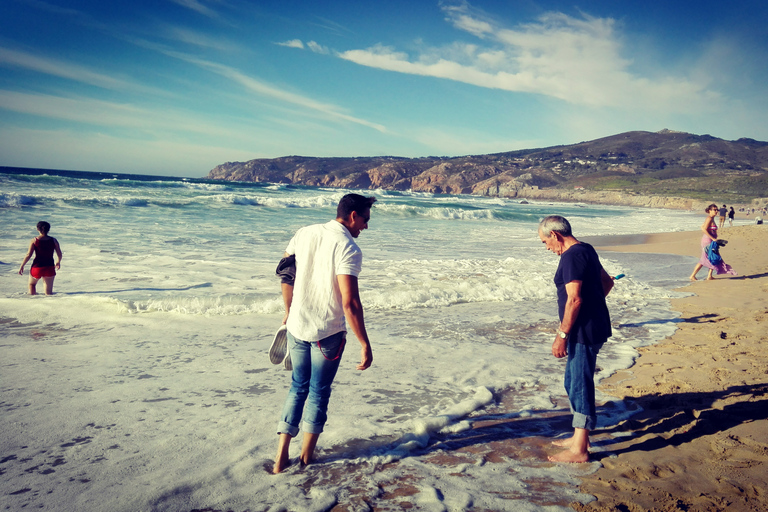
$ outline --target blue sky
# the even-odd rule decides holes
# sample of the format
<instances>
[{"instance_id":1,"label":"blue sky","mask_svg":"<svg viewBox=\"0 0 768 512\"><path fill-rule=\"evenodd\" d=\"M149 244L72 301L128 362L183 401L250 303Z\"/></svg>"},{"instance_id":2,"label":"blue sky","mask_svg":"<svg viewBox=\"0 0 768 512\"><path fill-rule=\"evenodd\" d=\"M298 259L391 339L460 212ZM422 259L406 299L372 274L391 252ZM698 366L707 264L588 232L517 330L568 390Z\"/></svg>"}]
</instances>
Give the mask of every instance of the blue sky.
<instances>
[{"instance_id":1,"label":"blue sky","mask_svg":"<svg viewBox=\"0 0 768 512\"><path fill-rule=\"evenodd\" d=\"M286 156L451 156L489 153L573 143L632 130L671 129L735 140L743 136L768 141L768 1L669 1L393 0L382 2L195 0L0 0L0 165L200 177L222 162Z\"/></svg>"}]
</instances>

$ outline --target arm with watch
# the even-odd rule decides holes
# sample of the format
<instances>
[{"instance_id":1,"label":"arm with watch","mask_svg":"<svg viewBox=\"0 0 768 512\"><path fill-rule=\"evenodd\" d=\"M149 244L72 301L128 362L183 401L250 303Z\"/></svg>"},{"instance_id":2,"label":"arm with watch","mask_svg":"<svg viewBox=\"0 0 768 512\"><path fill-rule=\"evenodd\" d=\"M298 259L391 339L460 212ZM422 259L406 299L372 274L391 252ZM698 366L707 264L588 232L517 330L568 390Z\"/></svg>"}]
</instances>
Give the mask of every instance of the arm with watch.
<instances>
[{"instance_id":1,"label":"arm with watch","mask_svg":"<svg viewBox=\"0 0 768 512\"><path fill-rule=\"evenodd\" d=\"M567 296L564 314L554 341L552 347L552 354L557 358L561 358L567 356L567 344L570 331L576 320L582 305L581 293L582 281L574 280L565 285Z\"/></svg>"}]
</instances>

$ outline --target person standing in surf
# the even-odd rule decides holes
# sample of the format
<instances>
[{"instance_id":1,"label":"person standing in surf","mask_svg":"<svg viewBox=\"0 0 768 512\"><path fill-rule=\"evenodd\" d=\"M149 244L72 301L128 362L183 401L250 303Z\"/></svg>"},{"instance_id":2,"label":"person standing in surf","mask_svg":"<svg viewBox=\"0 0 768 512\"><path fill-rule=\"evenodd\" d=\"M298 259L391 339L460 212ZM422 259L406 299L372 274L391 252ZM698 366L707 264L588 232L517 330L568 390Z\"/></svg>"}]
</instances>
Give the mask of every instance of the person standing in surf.
<instances>
[{"instance_id":1,"label":"person standing in surf","mask_svg":"<svg viewBox=\"0 0 768 512\"><path fill-rule=\"evenodd\" d=\"M377 199L356 194L347 194L339 201L336 219L324 224L311 225L298 230L289 243L284 256L295 255L296 271L294 286L282 284L287 313L286 324L289 350L292 366L292 384L278 424L278 450L273 469L274 474L282 472L289 464L289 448L292 438L298 435L300 423L304 432L300 463L305 465L311 463L318 438L327 420L327 410L333 381L337 372L346 341L346 321L361 344L361 361L356 368L363 371L371 366L373 359L371 345L365 327L363 309L359 295L358 278L362 265L362 252L355 241L362 230L367 229L372 205Z\"/></svg>"},{"instance_id":2,"label":"person standing in surf","mask_svg":"<svg viewBox=\"0 0 768 512\"><path fill-rule=\"evenodd\" d=\"M46 295L52 295L54 279L56 275L56 270L60 270L60 265L62 257L62 252L59 243L55 238L48 236L50 225L47 221L39 221L36 226L39 235L31 241L28 252L21 264L18 273L23 276L24 267L34 254L35 256L30 269L29 290L29 295L36 295L36 285L41 278L44 282ZM54 252L56 253L58 260L54 265Z\"/></svg>"},{"instance_id":3,"label":"person standing in surf","mask_svg":"<svg viewBox=\"0 0 768 512\"><path fill-rule=\"evenodd\" d=\"M554 279L557 290L560 324L552 346L552 355L557 358L567 357L564 379L564 386L571 405L574 432L573 437L553 444L567 449L549 457L552 462L587 462L589 458L589 431L596 427L596 416L594 377L598 352L612 334L609 314L605 298L613 287L614 281L603 268L596 252L591 245L579 241L573 236L570 224L564 217L552 215L545 218L540 222L538 234L547 249L561 257Z\"/></svg>"}]
</instances>

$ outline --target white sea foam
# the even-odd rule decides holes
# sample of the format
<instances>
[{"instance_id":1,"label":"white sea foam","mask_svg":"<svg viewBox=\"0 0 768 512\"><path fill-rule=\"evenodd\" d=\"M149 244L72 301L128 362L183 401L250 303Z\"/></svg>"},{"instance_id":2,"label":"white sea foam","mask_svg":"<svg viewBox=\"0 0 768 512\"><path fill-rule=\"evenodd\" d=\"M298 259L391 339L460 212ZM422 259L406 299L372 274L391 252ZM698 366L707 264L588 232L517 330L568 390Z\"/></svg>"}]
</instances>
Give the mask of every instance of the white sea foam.
<instances>
[{"instance_id":1,"label":"white sea foam","mask_svg":"<svg viewBox=\"0 0 768 512\"><path fill-rule=\"evenodd\" d=\"M291 377L269 361L266 354L282 315L282 303L274 269L293 232L300 226L332 219L343 191L257 185L110 181L106 183L50 176L43 182L3 178L0 262L0 328L4 361L0 410L0 490L12 508L144 510L236 509L326 510L357 489L376 497L392 479L411 482L418 493L401 500L425 509L564 510L541 504L590 499L577 493L577 472L530 460L476 461L452 467L426 463L428 455L445 449L434 441L471 432L476 421L494 412L535 422L562 397L562 364L549 353L557 316L553 278L558 258L544 250L536 234L536 222L547 213L565 213L578 235L698 229L700 215L644 209L521 203L503 199L379 191L370 226L357 240L365 255L360 285L374 351L374 367L361 373L354 369L360 347L351 335L337 379L316 467L272 477L264 469L275 452L274 430ZM691 261L678 257L601 254L607 271L626 274L609 297L615 335L601 352L599 379L632 363L638 347L672 333L679 319L669 309L670 288L684 284ZM25 295L26 279L15 273L39 219L49 220L65 254L52 297ZM631 413L619 402L601 411L601 425ZM496 397L514 393L514 411L497 411ZM538 494L525 482L538 480L546 491Z\"/></svg>"}]
</instances>

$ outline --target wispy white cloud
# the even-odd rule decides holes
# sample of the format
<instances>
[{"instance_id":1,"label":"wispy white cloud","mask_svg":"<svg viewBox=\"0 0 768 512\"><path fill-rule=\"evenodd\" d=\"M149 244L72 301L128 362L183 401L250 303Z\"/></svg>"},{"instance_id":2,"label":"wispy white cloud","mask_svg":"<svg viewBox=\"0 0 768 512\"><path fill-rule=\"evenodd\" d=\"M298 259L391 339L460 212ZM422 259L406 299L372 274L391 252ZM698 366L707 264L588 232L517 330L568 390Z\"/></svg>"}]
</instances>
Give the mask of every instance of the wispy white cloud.
<instances>
[{"instance_id":1,"label":"wispy white cloud","mask_svg":"<svg viewBox=\"0 0 768 512\"><path fill-rule=\"evenodd\" d=\"M214 37L186 28L175 26L168 26L165 31L166 37L184 43L204 48L209 48L224 51L230 51L236 49L236 45L222 38Z\"/></svg>"},{"instance_id":2,"label":"wispy white cloud","mask_svg":"<svg viewBox=\"0 0 768 512\"><path fill-rule=\"evenodd\" d=\"M194 11L200 14L209 18L215 19L219 17L217 12L208 7L201 2L197 0L169 0L172 2Z\"/></svg>"},{"instance_id":3,"label":"wispy white cloud","mask_svg":"<svg viewBox=\"0 0 768 512\"><path fill-rule=\"evenodd\" d=\"M147 106L139 106L128 103L119 103L84 97L66 97L44 94L33 94L4 90L0 90L0 109L41 117L114 129L127 128L135 130L139 133L160 132L179 134L179 133L234 138L240 137L241 132L235 128L228 128L212 123L209 119L166 108L158 109Z\"/></svg>"},{"instance_id":4,"label":"wispy white cloud","mask_svg":"<svg viewBox=\"0 0 768 512\"><path fill-rule=\"evenodd\" d=\"M59 60L20 51L0 47L0 66L20 68L51 76L67 79L80 83L94 86L105 89L145 94L168 95L164 91L95 71L88 67L66 61Z\"/></svg>"},{"instance_id":5,"label":"wispy white cloud","mask_svg":"<svg viewBox=\"0 0 768 512\"><path fill-rule=\"evenodd\" d=\"M322 17L317 17L318 22L314 23L315 25L324 29L337 35L349 35L355 32L346 26L332 20Z\"/></svg>"},{"instance_id":6,"label":"wispy white cloud","mask_svg":"<svg viewBox=\"0 0 768 512\"><path fill-rule=\"evenodd\" d=\"M278 45L283 46L300 49L308 49L313 52L321 54L331 54L330 50L326 47L314 41L309 41L305 44L299 39L293 39L285 42L277 43Z\"/></svg>"},{"instance_id":7,"label":"wispy white cloud","mask_svg":"<svg viewBox=\"0 0 768 512\"><path fill-rule=\"evenodd\" d=\"M185 61L229 79L242 86L247 90L257 94L302 107L324 115L328 119L350 122L371 128L384 133L387 129L382 125L352 116L343 112L341 108L336 105L321 102L286 90L249 76L232 67L205 60L178 52L164 50L165 54Z\"/></svg>"},{"instance_id":8,"label":"wispy white cloud","mask_svg":"<svg viewBox=\"0 0 768 512\"><path fill-rule=\"evenodd\" d=\"M63 78L108 89L126 89L134 86L128 82L94 71L82 66L71 63L39 56L24 52L0 47L0 65L16 67Z\"/></svg>"},{"instance_id":9,"label":"wispy white cloud","mask_svg":"<svg viewBox=\"0 0 768 512\"><path fill-rule=\"evenodd\" d=\"M319 44L314 41L309 41L307 44L307 48L316 53L323 54L329 54L330 52L328 48Z\"/></svg>"},{"instance_id":10,"label":"wispy white cloud","mask_svg":"<svg viewBox=\"0 0 768 512\"><path fill-rule=\"evenodd\" d=\"M301 49L304 49L304 45L302 41L299 39L294 39L289 41L274 43L281 46L282 46Z\"/></svg>"},{"instance_id":11,"label":"wispy white cloud","mask_svg":"<svg viewBox=\"0 0 768 512\"><path fill-rule=\"evenodd\" d=\"M478 44L458 42L443 47L426 49L414 56L382 44L365 49L350 50L337 54L342 58L362 65L396 72L435 77L463 82L482 87L550 96L578 105L639 108L669 109L686 112L709 107L720 98L700 82L679 76L652 78L635 75L630 71L632 61L622 56L624 45L615 20L584 15L578 18L559 13L548 13L531 23L509 28L465 3L442 5L447 20L457 29L472 34L482 41Z\"/></svg>"}]
</instances>

